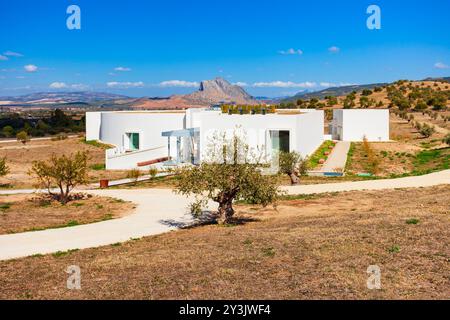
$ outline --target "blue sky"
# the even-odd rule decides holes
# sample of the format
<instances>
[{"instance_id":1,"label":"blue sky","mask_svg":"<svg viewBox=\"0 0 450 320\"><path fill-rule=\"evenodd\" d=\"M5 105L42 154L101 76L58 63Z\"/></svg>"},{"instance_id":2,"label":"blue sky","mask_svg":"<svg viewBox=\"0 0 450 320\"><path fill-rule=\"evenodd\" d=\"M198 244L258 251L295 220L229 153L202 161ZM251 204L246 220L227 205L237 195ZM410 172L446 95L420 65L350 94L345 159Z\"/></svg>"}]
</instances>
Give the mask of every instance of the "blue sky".
<instances>
[{"instance_id":1,"label":"blue sky","mask_svg":"<svg viewBox=\"0 0 450 320\"><path fill-rule=\"evenodd\" d=\"M111 92L135 96L163 96L194 91L201 80L220 76L233 83L241 83L252 95L279 96L293 94L305 89L316 90L332 85L393 81L404 78L417 79L450 75L450 18L450 0L323 1L279 0L275 1L261 0L257 1L175 0L158 1L146 0L111 1L101 0L42 0L38 1L0 0L0 96L13 95L42 91L90 90ZM68 30L66 26L66 8L73 3L81 8L81 30ZM366 9L371 3L381 7L381 30L369 30L366 25L367 16Z\"/></svg>"}]
</instances>

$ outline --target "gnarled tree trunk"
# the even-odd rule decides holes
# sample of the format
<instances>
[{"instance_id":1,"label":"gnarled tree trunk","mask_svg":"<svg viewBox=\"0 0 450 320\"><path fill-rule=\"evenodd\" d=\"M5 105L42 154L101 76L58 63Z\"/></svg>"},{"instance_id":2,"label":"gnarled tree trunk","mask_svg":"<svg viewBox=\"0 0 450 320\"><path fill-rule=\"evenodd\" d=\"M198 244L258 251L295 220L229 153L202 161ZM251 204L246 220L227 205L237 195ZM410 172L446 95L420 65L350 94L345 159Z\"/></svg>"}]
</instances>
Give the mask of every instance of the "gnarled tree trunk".
<instances>
[{"instance_id":1,"label":"gnarled tree trunk","mask_svg":"<svg viewBox=\"0 0 450 320\"><path fill-rule=\"evenodd\" d=\"M225 202L219 204L218 212L218 216L217 220L218 224L226 224L231 223L232 216L234 215L234 210L232 206L232 199Z\"/></svg>"},{"instance_id":2,"label":"gnarled tree trunk","mask_svg":"<svg viewBox=\"0 0 450 320\"><path fill-rule=\"evenodd\" d=\"M294 172L293 172L289 174L289 176L291 180L291 184L294 185L298 184L299 183L299 179L296 173Z\"/></svg>"}]
</instances>

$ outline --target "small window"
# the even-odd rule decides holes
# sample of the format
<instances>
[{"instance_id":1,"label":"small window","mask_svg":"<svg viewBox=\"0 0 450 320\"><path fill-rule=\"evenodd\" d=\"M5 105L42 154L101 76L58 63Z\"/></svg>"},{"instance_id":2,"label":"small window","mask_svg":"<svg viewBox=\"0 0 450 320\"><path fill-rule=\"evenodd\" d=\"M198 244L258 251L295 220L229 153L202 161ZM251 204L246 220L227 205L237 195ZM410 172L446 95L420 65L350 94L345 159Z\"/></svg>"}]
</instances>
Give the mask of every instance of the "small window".
<instances>
[{"instance_id":1,"label":"small window","mask_svg":"<svg viewBox=\"0 0 450 320\"><path fill-rule=\"evenodd\" d=\"M284 131L270 131L270 135L272 148L273 151L278 152L282 151L283 152L290 152L290 132L286 130L282 130Z\"/></svg>"},{"instance_id":2,"label":"small window","mask_svg":"<svg viewBox=\"0 0 450 320\"><path fill-rule=\"evenodd\" d=\"M128 149L131 150L139 150L140 148L140 138L139 133L127 133L126 135L128 139Z\"/></svg>"}]
</instances>

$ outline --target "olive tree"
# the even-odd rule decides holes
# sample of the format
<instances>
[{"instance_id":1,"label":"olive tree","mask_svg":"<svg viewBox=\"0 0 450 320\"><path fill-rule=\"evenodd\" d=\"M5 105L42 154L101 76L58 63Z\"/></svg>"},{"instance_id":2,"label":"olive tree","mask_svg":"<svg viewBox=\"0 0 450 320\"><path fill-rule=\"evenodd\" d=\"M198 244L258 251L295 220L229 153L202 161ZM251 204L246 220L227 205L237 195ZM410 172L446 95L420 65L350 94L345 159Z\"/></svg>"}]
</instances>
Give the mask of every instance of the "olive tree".
<instances>
[{"instance_id":1,"label":"olive tree","mask_svg":"<svg viewBox=\"0 0 450 320\"><path fill-rule=\"evenodd\" d=\"M223 137L214 136L206 154L210 155L198 166L181 167L177 170L178 176L176 187L176 192L185 195L194 195L203 202L210 200L218 203L216 219L219 224L227 224L232 222L234 213L233 204L234 200L242 200L265 206L275 202L279 194L278 187L278 180L274 177L262 173L260 167L261 157L257 157L235 132L233 137L228 140L224 133Z\"/></svg>"},{"instance_id":2,"label":"olive tree","mask_svg":"<svg viewBox=\"0 0 450 320\"><path fill-rule=\"evenodd\" d=\"M2 157L4 158L0 158L0 177L6 176L9 172L10 170L6 163L6 157Z\"/></svg>"},{"instance_id":3,"label":"olive tree","mask_svg":"<svg viewBox=\"0 0 450 320\"><path fill-rule=\"evenodd\" d=\"M14 129L13 127L8 125L8 126L3 127L2 131L4 136L8 138L13 137L14 135Z\"/></svg>"},{"instance_id":4,"label":"olive tree","mask_svg":"<svg viewBox=\"0 0 450 320\"><path fill-rule=\"evenodd\" d=\"M297 152L293 151L294 152L279 152L279 173L288 175L291 180L291 184L294 185L299 183L299 177L307 172L308 168L308 164L307 159L303 159L301 155Z\"/></svg>"},{"instance_id":5,"label":"olive tree","mask_svg":"<svg viewBox=\"0 0 450 320\"><path fill-rule=\"evenodd\" d=\"M18 142L20 142L25 145L26 143L30 141L30 139L27 132L25 131L20 131L22 132L17 133L16 137Z\"/></svg>"},{"instance_id":6,"label":"olive tree","mask_svg":"<svg viewBox=\"0 0 450 320\"><path fill-rule=\"evenodd\" d=\"M53 154L49 161L33 161L29 174L37 178L39 186L48 190L48 193L55 199L64 204L70 201L70 192L77 186L88 182L88 168L87 164L88 158L88 152L78 152L69 156L63 155L59 157ZM54 193L52 189L55 185L59 191L58 193Z\"/></svg>"},{"instance_id":7,"label":"olive tree","mask_svg":"<svg viewBox=\"0 0 450 320\"><path fill-rule=\"evenodd\" d=\"M432 136L435 132L435 127L433 126L431 126L425 123L419 130L419 132L423 137L427 138Z\"/></svg>"},{"instance_id":8,"label":"olive tree","mask_svg":"<svg viewBox=\"0 0 450 320\"><path fill-rule=\"evenodd\" d=\"M450 134L447 134L443 139L442 141L449 146L450 146Z\"/></svg>"}]
</instances>

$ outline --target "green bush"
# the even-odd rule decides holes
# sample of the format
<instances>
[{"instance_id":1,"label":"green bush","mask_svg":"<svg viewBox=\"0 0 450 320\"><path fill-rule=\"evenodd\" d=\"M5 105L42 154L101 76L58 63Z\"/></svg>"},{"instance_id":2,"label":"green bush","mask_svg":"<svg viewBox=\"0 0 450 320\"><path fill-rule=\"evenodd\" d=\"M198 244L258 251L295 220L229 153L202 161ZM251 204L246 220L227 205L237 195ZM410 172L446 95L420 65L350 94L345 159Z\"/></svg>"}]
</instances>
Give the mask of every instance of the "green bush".
<instances>
[{"instance_id":1,"label":"green bush","mask_svg":"<svg viewBox=\"0 0 450 320\"><path fill-rule=\"evenodd\" d=\"M444 143L450 146L450 134L447 134L442 141Z\"/></svg>"},{"instance_id":2,"label":"green bush","mask_svg":"<svg viewBox=\"0 0 450 320\"><path fill-rule=\"evenodd\" d=\"M22 131L18 133L17 133L16 137L18 142L20 142L25 145L26 143L30 141L30 137L29 137L27 132L26 131Z\"/></svg>"}]
</instances>

